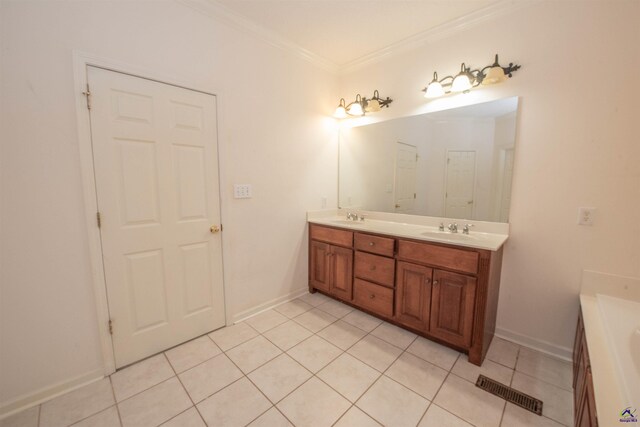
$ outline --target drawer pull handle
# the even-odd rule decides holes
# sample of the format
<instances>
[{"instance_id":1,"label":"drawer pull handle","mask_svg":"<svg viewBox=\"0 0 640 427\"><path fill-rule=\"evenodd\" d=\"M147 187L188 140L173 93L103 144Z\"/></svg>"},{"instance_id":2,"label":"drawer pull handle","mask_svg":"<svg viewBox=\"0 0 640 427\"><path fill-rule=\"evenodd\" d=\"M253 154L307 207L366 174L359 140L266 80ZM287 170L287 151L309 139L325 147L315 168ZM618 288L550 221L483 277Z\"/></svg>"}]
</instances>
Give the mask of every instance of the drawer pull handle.
<instances>
[{"instance_id":1,"label":"drawer pull handle","mask_svg":"<svg viewBox=\"0 0 640 427\"><path fill-rule=\"evenodd\" d=\"M370 294L369 298L372 299L376 298L375 297L375 295L374 294Z\"/></svg>"},{"instance_id":2,"label":"drawer pull handle","mask_svg":"<svg viewBox=\"0 0 640 427\"><path fill-rule=\"evenodd\" d=\"M426 284L430 284L431 283L431 279L429 278L428 277L425 281Z\"/></svg>"},{"instance_id":3,"label":"drawer pull handle","mask_svg":"<svg viewBox=\"0 0 640 427\"><path fill-rule=\"evenodd\" d=\"M375 271L376 270L376 266L374 265L373 264L370 268L371 271Z\"/></svg>"},{"instance_id":4,"label":"drawer pull handle","mask_svg":"<svg viewBox=\"0 0 640 427\"><path fill-rule=\"evenodd\" d=\"M373 242L369 242L369 246L374 246L375 243Z\"/></svg>"},{"instance_id":5,"label":"drawer pull handle","mask_svg":"<svg viewBox=\"0 0 640 427\"><path fill-rule=\"evenodd\" d=\"M437 285L439 283L438 280L434 280L433 283L435 285Z\"/></svg>"}]
</instances>

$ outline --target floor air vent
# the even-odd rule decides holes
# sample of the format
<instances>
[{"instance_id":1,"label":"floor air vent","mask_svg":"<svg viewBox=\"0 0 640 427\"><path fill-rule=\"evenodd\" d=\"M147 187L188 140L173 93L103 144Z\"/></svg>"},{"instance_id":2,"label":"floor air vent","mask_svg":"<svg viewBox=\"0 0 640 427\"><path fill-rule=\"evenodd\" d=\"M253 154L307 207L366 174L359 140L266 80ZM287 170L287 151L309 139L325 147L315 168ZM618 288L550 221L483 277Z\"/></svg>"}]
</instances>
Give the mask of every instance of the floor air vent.
<instances>
[{"instance_id":1,"label":"floor air vent","mask_svg":"<svg viewBox=\"0 0 640 427\"><path fill-rule=\"evenodd\" d=\"M476 384L476 386L488 392L504 399L508 401L538 415L542 415L543 402L528 395L493 380L482 375L479 375Z\"/></svg>"}]
</instances>

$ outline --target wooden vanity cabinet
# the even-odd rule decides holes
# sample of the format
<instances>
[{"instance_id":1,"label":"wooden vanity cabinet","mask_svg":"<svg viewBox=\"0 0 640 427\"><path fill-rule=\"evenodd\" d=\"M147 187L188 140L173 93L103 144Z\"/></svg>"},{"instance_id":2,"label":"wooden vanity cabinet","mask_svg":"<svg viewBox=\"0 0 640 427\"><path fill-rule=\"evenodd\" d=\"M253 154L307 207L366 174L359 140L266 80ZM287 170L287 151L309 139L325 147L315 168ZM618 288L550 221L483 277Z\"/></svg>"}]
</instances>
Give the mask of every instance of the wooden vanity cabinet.
<instances>
[{"instance_id":1,"label":"wooden vanity cabinet","mask_svg":"<svg viewBox=\"0 0 640 427\"><path fill-rule=\"evenodd\" d=\"M469 354L469 362L481 365L494 334L496 317L502 255L502 249L492 251L403 239L310 224L310 260L309 283L310 293L319 290L390 322ZM349 250L353 256L353 280L349 281L347 263ZM336 265L337 256L333 255L338 250L342 252L343 261Z\"/></svg>"},{"instance_id":2,"label":"wooden vanity cabinet","mask_svg":"<svg viewBox=\"0 0 640 427\"><path fill-rule=\"evenodd\" d=\"M339 245L352 246L353 232L312 226L309 257L309 287L321 290L345 301L351 301L353 292L353 249Z\"/></svg>"},{"instance_id":3,"label":"wooden vanity cabinet","mask_svg":"<svg viewBox=\"0 0 640 427\"><path fill-rule=\"evenodd\" d=\"M451 272L436 269L433 276L430 324L429 332L436 337L458 346L467 347L471 345L477 278Z\"/></svg>"},{"instance_id":4,"label":"wooden vanity cabinet","mask_svg":"<svg viewBox=\"0 0 640 427\"><path fill-rule=\"evenodd\" d=\"M398 322L415 329L426 332L429 331L430 312L431 308L432 287L433 269L424 266L406 262L398 261L397 268L395 317Z\"/></svg>"},{"instance_id":5,"label":"wooden vanity cabinet","mask_svg":"<svg viewBox=\"0 0 640 427\"><path fill-rule=\"evenodd\" d=\"M573 360L574 368L574 418L576 427L595 427L598 425L596 411L592 376L582 314L580 312L576 333L576 337L574 343Z\"/></svg>"}]
</instances>

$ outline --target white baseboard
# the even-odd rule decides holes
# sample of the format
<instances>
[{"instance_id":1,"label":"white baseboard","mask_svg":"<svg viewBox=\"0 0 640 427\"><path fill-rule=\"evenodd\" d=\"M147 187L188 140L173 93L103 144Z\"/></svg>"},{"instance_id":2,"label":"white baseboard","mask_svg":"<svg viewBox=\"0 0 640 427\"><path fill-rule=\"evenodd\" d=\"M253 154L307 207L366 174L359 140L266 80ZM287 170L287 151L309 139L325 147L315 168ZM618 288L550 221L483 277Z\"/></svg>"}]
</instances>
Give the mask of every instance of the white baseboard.
<instances>
[{"instance_id":1,"label":"white baseboard","mask_svg":"<svg viewBox=\"0 0 640 427\"><path fill-rule=\"evenodd\" d=\"M0 403L0 419L2 419L44 402L84 386L98 380L104 378L104 369L101 368L96 370L86 373L71 379L47 386L33 392L20 396L9 401Z\"/></svg>"},{"instance_id":2,"label":"white baseboard","mask_svg":"<svg viewBox=\"0 0 640 427\"><path fill-rule=\"evenodd\" d=\"M270 309L274 307L290 301L295 299L307 293L309 288L305 287L282 296L271 300L249 309L236 314L231 317L232 324L234 324L261 313Z\"/></svg>"},{"instance_id":3,"label":"white baseboard","mask_svg":"<svg viewBox=\"0 0 640 427\"><path fill-rule=\"evenodd\" d=\"M506 340L522 345L541 352L562 360L572 362L573 349L567 347L561 346L542 340L520 334L506 329L496 328L495 335Z\"/></svg>"}]
</instances>

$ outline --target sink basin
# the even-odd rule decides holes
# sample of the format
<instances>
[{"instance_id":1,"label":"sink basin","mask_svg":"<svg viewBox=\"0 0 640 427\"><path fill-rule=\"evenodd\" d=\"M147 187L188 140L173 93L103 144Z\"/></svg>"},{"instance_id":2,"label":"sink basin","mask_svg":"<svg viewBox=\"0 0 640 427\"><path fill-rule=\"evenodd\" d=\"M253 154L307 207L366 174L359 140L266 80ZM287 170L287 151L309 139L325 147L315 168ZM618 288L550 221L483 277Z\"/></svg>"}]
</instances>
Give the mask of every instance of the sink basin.
<instances>
[{"instance_id":1,"label":"sink basin","mask_svg":"<svg viewBox=\"0 0 640 427\"><path fill-rule=\"evenodd\" d=\"M357 221L349 220L331 220L331 222L337 224L342 225L357 226L362 225L362 223Z\"/></svg>"},{"instance_id":2,"label":"sink basin","mask_svg":"<svg viewBox=\"0 0 640 427\"><path fill-rule=\"evenodd\" d=\"M462 241L475 240L478 238L472 234L452 233L448 232L436 231L429 231L421 233L422 236L434 238L438 239L442 239Z\"/></svg>"}]
</instances>

